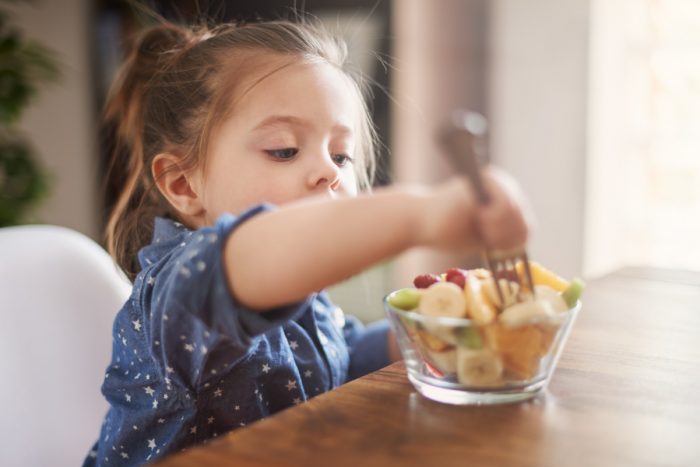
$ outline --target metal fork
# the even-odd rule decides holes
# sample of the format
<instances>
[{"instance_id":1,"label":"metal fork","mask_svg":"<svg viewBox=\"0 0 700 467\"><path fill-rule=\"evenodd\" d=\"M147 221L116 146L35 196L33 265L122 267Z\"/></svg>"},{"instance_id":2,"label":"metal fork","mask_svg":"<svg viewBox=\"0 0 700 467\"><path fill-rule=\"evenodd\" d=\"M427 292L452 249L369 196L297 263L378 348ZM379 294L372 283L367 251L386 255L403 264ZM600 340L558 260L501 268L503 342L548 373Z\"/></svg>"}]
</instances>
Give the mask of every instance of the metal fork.
<instances>
[{"instance_id":1,"label":"metal fork","mask_svg":"<svg viewBox=\"0 0 700 467\"><path fill-rule=\"evenodd\" d=\"M490 203L490 196L485 188L481 173L481 163L479 158L486 150L485 136L487 128L487 121L480 113L467 111L459 111L454 113L450 122L439 134L439 141L450 157L451 163L458 172L468 177L480 203L484 205ZM527 286L527 293L534 298L535 292L527 254L524 247L509 251L484 249L482 253L483 259L490 271L502 308L506 302L499 282L502 278L506 280L509 296L515 295L518 301L524 301L523 285ZM525 285L516 269L517 262L522 262L525 279ZM511 281L516 282L519 286L516 294L511 285Z\"/></svg>"}]
</instances>

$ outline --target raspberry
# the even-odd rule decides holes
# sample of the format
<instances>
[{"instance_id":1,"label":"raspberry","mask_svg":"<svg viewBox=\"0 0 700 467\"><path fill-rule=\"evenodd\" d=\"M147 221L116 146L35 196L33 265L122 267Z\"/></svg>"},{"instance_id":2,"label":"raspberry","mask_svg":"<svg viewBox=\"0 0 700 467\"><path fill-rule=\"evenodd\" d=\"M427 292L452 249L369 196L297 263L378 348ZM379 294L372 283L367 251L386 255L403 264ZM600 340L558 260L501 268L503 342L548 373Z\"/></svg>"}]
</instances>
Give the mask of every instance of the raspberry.
<instances>
[{"instance_id":1,"label":"raspberry","mask_svg":"<svg viewBox=\"0 0 700 467\"><path fill-rule=\"evenodd\" d=\"M415 287L420 289L427 288L435 283L439 282L440 278L433 274L424 274L415 277L413 283Z\"/></svg>"},{"instance_id":2,"label":"raspberry","mask_svg":"<svg viewBox=\"0 0 700 467\"><path fill-rule=\"evenodd\" d=\"M464 288L466 284L467 278L467 273L465 270L457 268L449 268L446 272L446 281L451 282L459 286L459 287Z\"/></svg>"}]
</instances>

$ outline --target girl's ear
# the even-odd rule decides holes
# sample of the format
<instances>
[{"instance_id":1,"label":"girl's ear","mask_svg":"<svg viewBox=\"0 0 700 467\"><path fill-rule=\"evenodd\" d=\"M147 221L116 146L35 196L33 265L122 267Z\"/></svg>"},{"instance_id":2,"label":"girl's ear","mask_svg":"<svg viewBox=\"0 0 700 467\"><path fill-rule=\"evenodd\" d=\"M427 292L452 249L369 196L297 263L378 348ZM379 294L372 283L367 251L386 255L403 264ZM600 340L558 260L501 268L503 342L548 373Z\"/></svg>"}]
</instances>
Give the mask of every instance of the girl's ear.
<instances>
[{"instance_id":1,"label":"girl's ear","mask_svg":"<svg viewBox=\"0 0 700 467\"><path fill-rule=\"evenodd\" d=\"M198 188L195 181L195 171L191 170L187 172L182 169L178 163L178 158L172 154L166 153L160 153L154 157L151 166L152 175L160 192L177 211L182 214L189 217L195 217L201 214L203 210L201 198L198 194Z\"/></svg>"}]
</instances>

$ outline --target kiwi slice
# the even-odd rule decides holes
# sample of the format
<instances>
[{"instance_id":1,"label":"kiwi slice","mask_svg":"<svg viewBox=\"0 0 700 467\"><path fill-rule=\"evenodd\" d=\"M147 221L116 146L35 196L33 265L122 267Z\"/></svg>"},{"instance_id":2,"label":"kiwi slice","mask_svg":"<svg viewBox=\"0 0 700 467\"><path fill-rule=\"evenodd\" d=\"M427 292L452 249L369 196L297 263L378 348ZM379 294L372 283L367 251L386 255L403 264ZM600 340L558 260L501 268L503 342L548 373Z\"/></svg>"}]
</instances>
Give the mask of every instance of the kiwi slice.
<instances>
[{"instance_id":1,"label":"kiwi slice","mask_svg":"<svg viewBox=\"0 0 700 467\"><path fill-rule=\"evenodd\" d=\"M397 291L389 297L388 302L392 307L402 310L409 311L417 308L421 297L420 293L417 289L411 288L405 288Z\"/></svg>"},{"instance_id":2,"label":"kiwi slice","mask_svg":"<svg viewBox=\"0 0 700 467\"><path fill-rule=\"evenodd\" d=\"M574 307L582 294L585 287L584 281L576 277L562 293L562 297L566 303L570 308Z\"/></svg>"}]
</instances>

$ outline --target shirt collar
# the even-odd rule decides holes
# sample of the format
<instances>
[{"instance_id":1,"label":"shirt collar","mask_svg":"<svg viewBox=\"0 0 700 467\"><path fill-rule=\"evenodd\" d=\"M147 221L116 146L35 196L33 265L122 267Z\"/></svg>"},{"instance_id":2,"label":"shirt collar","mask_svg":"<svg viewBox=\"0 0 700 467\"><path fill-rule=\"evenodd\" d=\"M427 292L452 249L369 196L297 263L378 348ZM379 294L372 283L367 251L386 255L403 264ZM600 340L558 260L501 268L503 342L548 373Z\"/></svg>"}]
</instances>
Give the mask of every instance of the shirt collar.
<instances>
[{"instance_id":1,"label":"shirt collar","mask_svg":"<svg viewBox=\"0 0 700 467\"><path fill-rule=\"evenodd\" d=\"M187 236L191 233L191 230L179 222L163 217L155 217L154 229L151 243L140 250L138 254L139 263L143 269L150 265L159 261L163 256L169 252Z\"/></svg>"}]
</instances>

